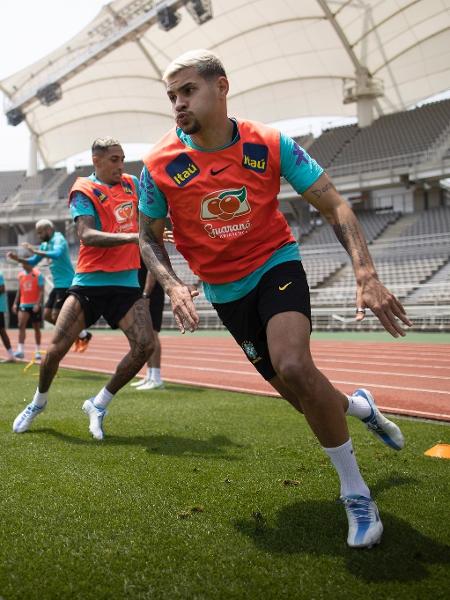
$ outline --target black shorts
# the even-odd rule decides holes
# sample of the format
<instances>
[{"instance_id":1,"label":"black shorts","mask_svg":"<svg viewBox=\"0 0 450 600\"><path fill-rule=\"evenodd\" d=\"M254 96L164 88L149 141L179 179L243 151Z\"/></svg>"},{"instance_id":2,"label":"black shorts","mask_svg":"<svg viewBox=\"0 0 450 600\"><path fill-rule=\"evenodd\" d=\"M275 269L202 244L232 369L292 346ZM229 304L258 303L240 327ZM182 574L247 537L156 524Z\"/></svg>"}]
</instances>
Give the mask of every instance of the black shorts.
<instances>
[{"instance_id":1,"label":"black shorts","mask_svg":"<svg viewBox=\"0 0 450 600\"><path fill-rule=\"evenodd\" d=\"M276 314L291 311L303 313L311 321L310 297L309 288L301 261L289 261L275 266L264 274L257 286L247 295L235 301L224 303L214 303L213 305L223 323L244 351L248 359L266 380L272 379L276 374L270 359L266 334L266 327L269 320Z\"/></svg>"},{"instance_id":2,"label":"black shorts","mask_svg":"<svg viewBox=\"0 0 450 600\"><path fill-rule=\"evenodd\" d=\"M4 329L6 328L5 321L5 314L4 312L0 312L0 329Z\"/></svg>"},{"instance_id":3,"label":"black shorts","mask_svg":"<svg viewBox=\"0 0 450 600\"><path fill-rule=\"evenodd\" d=\"M37 323L41 323L42 321L42 312L41 308L37 311L39 312L34 312L33 307L20 307L20 304L19 307L19 312L28 313L30 316L29 320L32 324Z\"/></svg>"},{"instance_id":4,"label":"black shorts","mask_svg":"<svg viewBox=\"0 0 450 600\"><path fill-rule=\"evenodd\" d=\"M139 287L111 286L72 286L67 291L68 295L73 295L78 299L84 312L86 329L93 325L102 315L113 330L119 328L119 321L127 314L129 310L142 295Z\"/></svg>"},{"instance_id":5,"label":"black shorts","mask_svg":"<svg viewBox=\"0 0 450 600\"><path fill-rule=\"evenodd\" d=\"M47 309L57 310L60 311L65 300L68 297L67 288L53 288L48 297L45 307Z\"/></svg>"},{"instance_id":6,"label":"black shorts","mask_svg":"<svg viewBox=\"0 0 450 600\"><path fill-rule=\"evenodd\" d=\"M149 305L153 328L155 331L160 332L161 330L162 320L164 305L165 296L164 291L161 285L157 282L156 282L151 292L150 297L150 303Z\"/></svg>"}]
</instances>

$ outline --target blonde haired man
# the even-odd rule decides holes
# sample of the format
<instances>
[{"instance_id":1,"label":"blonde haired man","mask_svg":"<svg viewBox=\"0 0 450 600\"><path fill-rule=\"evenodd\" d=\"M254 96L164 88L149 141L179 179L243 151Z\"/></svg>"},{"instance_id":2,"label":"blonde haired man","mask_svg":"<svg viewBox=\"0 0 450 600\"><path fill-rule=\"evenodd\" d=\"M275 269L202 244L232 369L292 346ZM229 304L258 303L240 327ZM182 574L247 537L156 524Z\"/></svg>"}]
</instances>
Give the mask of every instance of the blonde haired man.
<instances>
[{"instance_id":1,"label":"blonde haired man","mask_svg":"<svg viewBox=\"0 0 450 600\"><path fill-rule=\"evenodd\" d=\"M411 325L401 304L380 282L357 219L322 168L293 140L260 123L229 118L227 110L228 79L221 61L210 51L198 50L184 54L169 65L163 76L176 124L151 150L145 158L141 177L140 212L140 243L142 257L170 298L175 318L181 331L197 329L198 321L191 290L174 272L162 241L165 216L170 209L175 244L203 283L205 294L247 357L266 380L304 416L339 474L342 501L346 509L349 525L347 543L352 547L370 547L380 542L383 528L376 505L358 468L346 422L346 414L358 417L385 443L398 451L405 443L399 428L379 412L369 391L360 389L349 397L337 390L315 365L310 352L311 317L309 291L297 244L278 206L277 197L281 175L328 220L352 261L357 283L356 319L363 320L366 308L370 308L393 337L405 334L399 322Z\"/></svg>"}]
</instances>

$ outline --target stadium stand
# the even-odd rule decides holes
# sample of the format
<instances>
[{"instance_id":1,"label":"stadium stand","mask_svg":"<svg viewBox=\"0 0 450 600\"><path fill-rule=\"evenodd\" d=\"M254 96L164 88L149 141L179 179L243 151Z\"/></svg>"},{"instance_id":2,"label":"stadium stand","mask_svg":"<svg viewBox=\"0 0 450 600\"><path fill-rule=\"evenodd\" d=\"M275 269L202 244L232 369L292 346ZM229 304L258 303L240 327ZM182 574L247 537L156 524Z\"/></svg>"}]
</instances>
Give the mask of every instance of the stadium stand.
<instances>
[{"instance_id":1,"label":"stadium stand","mask_svg":"<svg viewBox=\"0 0 450 600\"><path fill-rule=\"evenodd\" d=\"M25 171L19 170L21 171L8 171L0 173L0 202L6 201L21 185L24 180L26 175Z\"/></svg>"},{"instance_id":2,"label":"stadium stand","mask_svg":"<svg viewBox=\"0 0 450 600\"><path fill-rule=\"evenodd\" d=\"M334 160L361 130L355 125L347 125L345 126L331 128L323 131L319 138L315 140L308 150L310 155L326 169L332 164Z\"/></svg>"},{"instance_id":3,"label":"stadium stand","mask_svg":"<svg viewBox=\"0 0 450 600\"><path fill-rule=\"evenodd\" d=\"M426 153L442 136L446 136L450 129L450 99L425 105L416 109L382 116L370 126L362 129L354 125L355 133L347 143L343 142L330 161L331 171L337 173L341 167L358 172L390 168L407 163L413 164L425 158ZM331 131L330 138L339 139L338 132ZM315 143L310 149L313 154Z\"/></svg>"},{"instance_id":4,"label":"stadium stand","mask_svg":"<svg viewBox=\"0 0 450 600\"><path fill-rule=\"evenodd\" d=\"M80 166L75 169L72 173L68 174L62 183L58 186L57 193L59 199L67 198L70 190L78 177L86 177L90 175L93 171L92 165L88 166Z\"/></svg>"},{"instance_id":5,"label":"stadium stand","mask_svg":"<svg viewBox=\"0 0 450 600\"><path fill-rule=\"evenodd\" d=\"M391 224L396 222L400 216L399 213L391 212L387 212L378 214L370 211L357 212L357 217L363 229L367 242L371 243ZM332 227L325 222L320 225L314 225L309 231L303 234L306 236L303 242L306 246L314 245L336 244L337 240Z\"/></svg>"},{"instance_id":6,"label":"stadium stand","mask_svg":"<svg viewBox=\"0 0 450 600\"><path fill-rule=\"evenodd\" d=\"M418 217L412 225L402 232L402 237L411 236L436 235L446 233L450 234L450 207L438 207L421 212Z\"/></svg>"}]
</instances>

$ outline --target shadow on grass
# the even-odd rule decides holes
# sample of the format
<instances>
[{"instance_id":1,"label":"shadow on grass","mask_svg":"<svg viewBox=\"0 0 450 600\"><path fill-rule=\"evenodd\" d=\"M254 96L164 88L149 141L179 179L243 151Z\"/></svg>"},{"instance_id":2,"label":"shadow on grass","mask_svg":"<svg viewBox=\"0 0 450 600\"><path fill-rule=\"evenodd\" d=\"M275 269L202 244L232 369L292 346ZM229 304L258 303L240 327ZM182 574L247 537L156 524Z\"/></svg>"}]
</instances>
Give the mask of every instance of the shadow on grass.
<instances>
[{"instance_id":1,"label":"shadow on grass","mask_svg":"<svg viewBox=\"0 0 450 600\"><path fill-rule=\"evenodd\" d=\"M237 444L225 436L213 436L208 440L203 440L162 434L158 435L138 436L129 437L121 436L108 436L101 442L79 438L59 432L51 428L46 428L38 430L33 430L32 435L43 434L49 435L59 440L76 445L90 446L94 448L114 446L138 446L144 448L147 452L164 456L206 457L211 458L217 457L223 459L231 461L239 460L239 458L234 456L229 456L225 453L227 448L241 448L242 445Z\"/></svg>"},{"instance_id":2,"label":"shadow on grass","mask_svg":"<svg viewBox=\"0 0 450 600\"><path fill-rule=\"evenodd\" d=\"M316 501L305 501L286 506L277 513L275 526L271 526L266 523L264 517L257 513L250 519L242 519L234 523L236 530L250 538L258 549L274 554L303 554L342 557L348 572L359 579L372 583L393 581L402 582L415 582L425 579L429 576L428 564L450 565L450 547L427 536L415 529L406 521L386 512L381 513L384 529L381 545L369 550L349 549L346 544L347 530L347 519L342 505L338 502Z\"/></svg>"}]
</instances>

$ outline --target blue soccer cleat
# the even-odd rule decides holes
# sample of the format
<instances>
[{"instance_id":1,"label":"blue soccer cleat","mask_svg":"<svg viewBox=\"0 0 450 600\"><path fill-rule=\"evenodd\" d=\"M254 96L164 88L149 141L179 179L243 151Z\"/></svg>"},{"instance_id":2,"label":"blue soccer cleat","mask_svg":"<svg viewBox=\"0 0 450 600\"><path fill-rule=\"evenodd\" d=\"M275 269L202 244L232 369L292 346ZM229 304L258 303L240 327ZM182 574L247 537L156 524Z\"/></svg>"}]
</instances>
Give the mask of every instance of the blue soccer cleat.
<instances>
[{"instance_id":1,"label":"blue soccer cleat","mask_svg":"<svg viewBox=\"0 0 450 600\"><path fill-rule=\"evenodd\" d=\"M341 497L341 501L344 505L347 515L349 528L347 540L348 546L354 548L370 548L375 545L380 543L383 530L383 527L376 504L371 498L355 495L356 496Z\"/></svg>"},{"instance_id":2,"label":"blue soccer cleat","mask_svg":"<svg viewBox=\"0 0 450 600\"><path fill-rule=\"evenodd\" d=\"M368 429L384 443L396 451L401 450L405 444L404 437L399 427L394 423L382 415L376 405L372 395L367 389L359 388L352 395L364 398L369 404L371 411L370 415L361 421L366 424Z\"/></svg>"}]
</instances>

